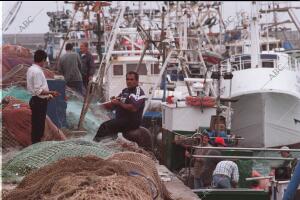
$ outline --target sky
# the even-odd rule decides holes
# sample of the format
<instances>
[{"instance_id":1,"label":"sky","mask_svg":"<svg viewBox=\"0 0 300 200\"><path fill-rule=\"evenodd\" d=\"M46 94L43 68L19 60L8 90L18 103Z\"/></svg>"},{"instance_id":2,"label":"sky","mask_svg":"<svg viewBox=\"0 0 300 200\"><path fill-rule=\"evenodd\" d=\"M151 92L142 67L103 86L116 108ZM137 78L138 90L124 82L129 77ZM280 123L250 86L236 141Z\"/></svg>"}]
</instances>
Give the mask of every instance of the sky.
<instances>
[{"instance_id":1,"label":"sky","mask_svg":"<svg viewBox=\"0 0 300 200\"><path fill-rule=\"evenodd\" d=\"M46 13L50 11L56 11L57 9L62 10L63 6L67 9L71 9L71 5L66 5L61 1L23 1L22 5L18 14L14 21L11 25L8 30L2 33L6 34L13 33L11 34L26 33L45 33L49 31L48 25L49 19ZM248 12L250 16L250 7L251 1L245 1L237 2L229 1L223 3L223 18L227 19L233 16L234 18L235 13L241 10ZM17 1L2 1L2 12L1 17L3 22L11 9L16 2ZM294 1L289 1L287 4L300 7L300 2ZM296 13L298 18L300 22L300 9ZM283 16L287 17L287 13L286 15L279 14L280 20ZM157 2L151 2L154 4Z\"/></svg>"}]
</instances>

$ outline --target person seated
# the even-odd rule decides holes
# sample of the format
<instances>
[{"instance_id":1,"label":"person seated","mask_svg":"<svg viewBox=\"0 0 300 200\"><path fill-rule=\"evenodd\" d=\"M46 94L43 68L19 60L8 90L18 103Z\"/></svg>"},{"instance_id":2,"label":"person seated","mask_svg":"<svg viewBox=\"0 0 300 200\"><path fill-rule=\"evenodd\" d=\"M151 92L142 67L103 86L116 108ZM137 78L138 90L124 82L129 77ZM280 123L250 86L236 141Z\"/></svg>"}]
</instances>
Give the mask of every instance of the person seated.
<instances>
[{"instance_id":1,"label":"person seated","mask_svg":"<svg viewBox=\"0 0 300 200\"><path fill-rule=\"evenodd\" d=\"M143 90L138 86L139 76L136 72L131 71L126 74L126 80L127 88L123 89L117 98L112 98L111 102L113 106L116 110L116 114L115 118L102 123L97 132L93 140L99 142L103 137L110 136L116 136L118 132L122 132L126 139L126 133L132 130L138 129L141 126L143 110L145 105L145 94Z\"/></svg>"},{"instance_id":2,"label":"person seated","mask_svg":"<svg viewBox=\"0 0 300 200\"><path fill-rule=\"evenodd\" d=\"M224 124L215 124L215 128L209 132L209 136L212 138L219 137L225 138L224 139L226 142L227 144L228 140L228 136L226 132L226 128Z\"/></svg>"}]
</instances>

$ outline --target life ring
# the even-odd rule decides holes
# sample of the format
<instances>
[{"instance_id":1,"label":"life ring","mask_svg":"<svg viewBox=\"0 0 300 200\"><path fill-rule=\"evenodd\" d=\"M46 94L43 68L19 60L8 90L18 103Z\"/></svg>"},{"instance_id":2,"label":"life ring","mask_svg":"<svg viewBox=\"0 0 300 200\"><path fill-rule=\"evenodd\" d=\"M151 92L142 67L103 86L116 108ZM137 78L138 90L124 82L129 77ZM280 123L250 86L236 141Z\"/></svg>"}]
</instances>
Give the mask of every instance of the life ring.
<instances>
[{"instance_id":1,"label":"life ring","mask_svg":"<svg viewBox=\"0 0 300 200\"><path fill-rule=\"evenodd\" d=\"M195 106L210 107L214 107L216 103L216 102L215 98L211 97L199 97L191 96L187 96L186 99L186 104L188 105Z\"/></svg>"}]
</instances>

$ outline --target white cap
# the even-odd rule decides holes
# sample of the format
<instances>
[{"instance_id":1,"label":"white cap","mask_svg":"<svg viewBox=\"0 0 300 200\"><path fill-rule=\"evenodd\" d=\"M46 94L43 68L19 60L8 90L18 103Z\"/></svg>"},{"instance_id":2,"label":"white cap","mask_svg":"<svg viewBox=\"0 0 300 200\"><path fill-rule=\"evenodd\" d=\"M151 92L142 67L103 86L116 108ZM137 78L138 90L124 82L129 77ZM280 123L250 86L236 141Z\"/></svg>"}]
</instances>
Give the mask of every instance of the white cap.
<instances>
[{"instance_id":1,"label":"white cap","mask_svg":"<svg viewBox=\"0 0 300 200\"><path fill-rule=\"evenodd\" d=\"M286 146L284 146L279 149L286 150L288 151L290 148Z\"/></svg>"}]
</instances>

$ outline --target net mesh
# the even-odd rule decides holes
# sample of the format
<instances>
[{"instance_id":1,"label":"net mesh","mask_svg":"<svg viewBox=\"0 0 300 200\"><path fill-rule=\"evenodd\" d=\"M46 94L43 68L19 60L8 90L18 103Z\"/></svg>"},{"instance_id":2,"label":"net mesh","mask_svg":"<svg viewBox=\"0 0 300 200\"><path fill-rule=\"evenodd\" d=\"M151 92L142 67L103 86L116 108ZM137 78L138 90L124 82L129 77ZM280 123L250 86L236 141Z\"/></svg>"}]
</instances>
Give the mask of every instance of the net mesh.
<instances>
[{"instance_id":1,"label":"net mesh","mask_svg":"<svg viewBox=\"0 0 300 200\"><path fill-rule=\"evenodd\" d=\"M29 173L31 170L36 169L58 160L68 157L83 156L90 155L94 155L101 158L105 158L109 156L114 153L113 149L109 149L100 143L95 143L82 140L71 140L69 141L58 142L56 141L50 141L37 143L26 148L21 151L11 160L4 164L2 173L3 181L9 182L17 176L23 176Z\"/></svg>"},{"instance_id":2,"label":"net mesh","mask_svg":"<svg viewBox=\"0 0 300 200\"><path fill-rule=\"evenodd\" d=\"M164 199L164 191L157 172L155 168L155 164L152 159L142 154L130 152L124 152L122 153L117 153L105 160L101 158L93 156L65 158L54 163L46 166L35 171L25 177L16 189L5 195L2 199L22 199L27 200L36 199L103 199L107 200L111 199L118 200L130 199L135 200L141 200Z\"/></svg>"}]
</instances>

